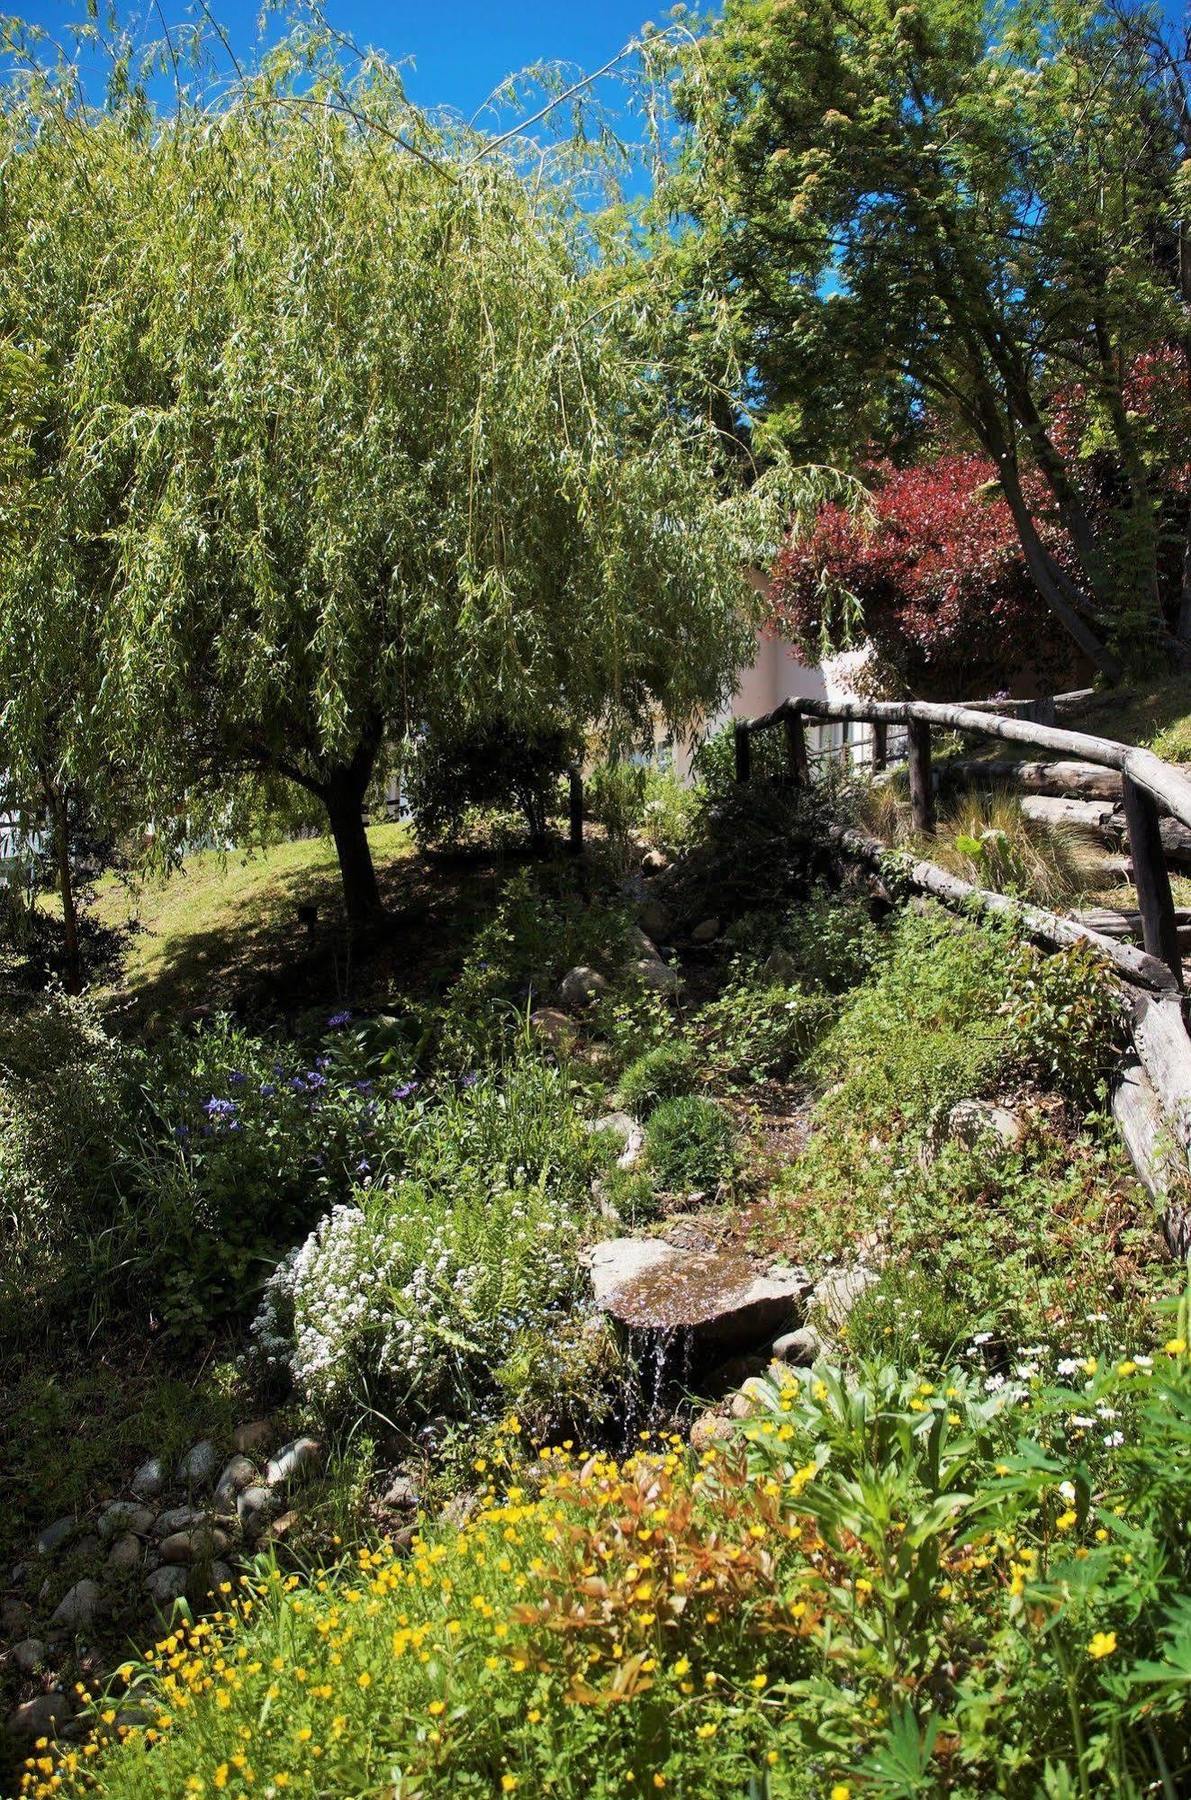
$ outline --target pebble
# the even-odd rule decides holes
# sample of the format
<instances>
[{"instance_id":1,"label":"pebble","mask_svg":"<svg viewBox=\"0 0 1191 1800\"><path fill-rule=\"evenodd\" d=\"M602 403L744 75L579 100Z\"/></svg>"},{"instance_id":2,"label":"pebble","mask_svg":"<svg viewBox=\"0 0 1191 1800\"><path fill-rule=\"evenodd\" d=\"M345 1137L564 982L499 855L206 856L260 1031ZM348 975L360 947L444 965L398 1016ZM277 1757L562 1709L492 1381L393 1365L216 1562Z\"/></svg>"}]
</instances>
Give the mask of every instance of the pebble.
<instances>
[{"instance_id":1,"label":"pebble","mask_svg":"<svg viewBox=\"0 0 1191 1800\"><path fill-rule=\"evenodd\" d=\"M205 1486L214 1480L220 1461L219 1454L212 1440L200 1440L180 1460L177 1470L177 1481L191 1487Z\"/></svg>"},{"instance_id":2,"label":"pebble","mask_svg":"<svg viewBox=\"0 0 1191 1800\"><path fill-rule=\"evenodd\" d=\"M166 1482L166 1473L161 1458L152 1455L141 1464L131 1482L131 1492L141 1499L153 1499L162 1492Z\"/></svg>"},{"instance_id":3,"label":"pebble","mask_svg":"<svg viewBox=\"0 0 1191 1800\"><path fill-rule=\"evenodd\" d=\"M690 933L691 941L698 944L706 944L718 937L721 929L720 919L714 917L709 917L699 922L692 928Z\"/></svg>"},{"instance_id":4,"label":"pebble","mask_svg":"<svg viewBox=\"0 0 1191 1800\"><path fill-rule=\"evenodd\" d=\"M244 1454L237 1454L230 1459L224 1468L215 1489L216 1504L227 1511L233 1508L237 1494L257 1481L257 1472L253 1463Z\"/></svg>"},{"instance_id":5,"label":"pebble","mask_svg":"<svg viewBox=\"0 0 1191 1800\"><path fill-rule=\"evenodd\" d=\"M771 1353L775 1360L784 1364L796 1366L810 1366L822 1355L824 1346L819 1334L810 1326L785 1333L774 1341L771 1347Z\"/></svg>"},{"instance_id":6,"label":"pebble","mask_svg":"<svg viewBox=\"0 0 1191 1800\"><path fill-rule=\"evenodd\" d=\"M129 1532L142 1536L146 1536L153 1526L155 1515L153 1509L133 1501L114 1501L98 1517L97 1528L99 1538L105 1543Z\"/></svg>"},{"instance_id":7,"label":"pebble","mask_svg":"<svg viewBox=\"0 0 1191 1800\"><path fill-rule=\"evenodd\" d=\"M265 1485L272 1488L285 1484L297 1476L309 1472L320 1464L322 1459L322 1449L319 1442L309 1437L304 1437L292 1441L281 1448L275 1457L270 1460L265 1471Z\"/></svg>"},{"instance_id":8,"label":"pebble","mask_svg":"<svg viewBox=\"0 0 1191 1800\"><path fill-rule=\"evenodd\" d=\"M73 1585L62 1598L52 1615L50 1624L69 1631L86 1629L93 1623L101 1595L99 1584L94 1579L84 1578Z\"/></svg>"},{"instance_id":9,"label":"pebble","mask_svg":"<svg viewBox=\"0 0 1191 1800\"><path fill-rule=\"evenodd\" d=\"M266 1418L248 1422L236 1428L232 1435L232 1444L235 1452L242 1453L261 1448L267 1444L273 1435L272 1422Z\"/></svg>"},{"instance_id":10,"label":"pebble","mask_svg":"<svg viewBox=\"0 0 1191 1800\"><path fill-rule=\"evenodd\" d=\"M77 1522L73 1516L60 1518L45 1528L37 1538L36 1547L39 1555L51 1555L67 1541L76 1530Z\"/></svg>"},{"instance_id":11,"label":"pebble","mask_svg":"<svg viewBox=\"0 0 1191 1800\"><path fill-rule=\"evenodd\" d=\"M124 1532L115 1540L107 1556L106 1567L115 1572L127 1571L138 1567L142 1557L142 1546L140 1538L133 1532Z\"/></svg>"},{"instance_id":12,"label":"pebble","mask_svg":"<svg viewBox=\"0 0 1191 1800\"><path fill-rule=\"evenodd\" d=\"M170 1535L159 1544L159 1552L164 1564L187 1563L193 1561L209 1561L227 1549L229 1542L227 1534L217 1528L200 1527L192 1531L181 1531Z\"/></svg>"},{"instance_id":13,"label":"pebble","mask_svg":"<svg viewBox=\"0 0 1191 1800\"><path fill-rule=\"evenodd\" d=\"M164 1565L151 1573L146 1579L144 1585L145 1590L158 1606L165 1609L184 1594L188 1579L188 1569L177 1565Z\"/></svg>"},{"instance_id":14,"label":"pebble","mask_svg":"<svg viewBox=\"0 0 1191 1800\"><path fill-rule=\"evenodd\" d=\"M41 1639L30 1637L16 1644L11 1652L13 1662L22 1673L29 1675L36 1673L44 1664L46 1653L46 1645Z\"/></svg>"},{"instance_id":15,"label":"pebble","mask_svg":"<svg viewBox=\"0 0 1191 1800\"><path fill-rule=\"evenodd\" d=\"M57 1727L70 1718L73 1709L66 1693L60 1690L53 1690L18 1705L8 1716L7 1729L14 1736L32 1739L53 1735Z\"/></svg>"},{"instance_id":16,"label":"pebble","mask_svg":"<svg viewBox=\"0 0 1191 1800\"><path fill-rule=\"evenodd\" d=\"M155 1535L159 1537L166 1537L182 1531L188 1531L205 1522L206 1513L191 1507L177 1507L162 1512L157 1518L154 1529Z\"/></svg>"},{"instance_id":17,"label":"pebble","mask_svg":"<svg viewBox=\"0 0 1191 1800\"><path fill-rule=\"evenodd\" d=\"M211 1563L209 1582L209 1591L214 1594L219 1592L224 1587L230 1587L234 1579L232 1567L223 1561L217 1560Z\"/></svg>"},{"instance_id":18,"label":"pebble","mask_svg":"<svg viewBox=\"0 0 1191 1800\"><path fill-rule=\"evenodd\" d=\"M588 1005L606 991L608 986L606 978L597 971L585 965L577 965L564 975L559 985L559 997L563 1006L571 1007Z\"/></svg>"},{"instance_id":19,"label":"pebble","mask_svg":"<svg viewBox=\"0 0 1191 1800\"><path fill-rule=\"evenodd\" d=\"M0 1602L0 1629L6 1637L17 1638L32 1621L32 1609L25 1601L14 1595L6 1595Z\"/></svg>"},{"instance_id":20,"label":"pebble","mask_svg":"<svg viewBox=\"0 0 1191 1800\"><path fill-rule=\"evenodd\" d=\"M242 1527L247 1534L251 1535L263 1528L278 1507L273 1491L263 1486L255 1485L241 1491L236 1500L236 1511Z\"/></svg>"},{"instance_id":21,"label":"pebble","mask_svg":"<svg viewBox=\"0 0 1191 1800\"><path fill-rule=\"evenodd\" d=\"M383 1504L396 1509L411 1511L418 1507L418 1492L414 1483L408 1475L399 1473L391 1483L383 1498Z\"/></svg>"}]
</instances>

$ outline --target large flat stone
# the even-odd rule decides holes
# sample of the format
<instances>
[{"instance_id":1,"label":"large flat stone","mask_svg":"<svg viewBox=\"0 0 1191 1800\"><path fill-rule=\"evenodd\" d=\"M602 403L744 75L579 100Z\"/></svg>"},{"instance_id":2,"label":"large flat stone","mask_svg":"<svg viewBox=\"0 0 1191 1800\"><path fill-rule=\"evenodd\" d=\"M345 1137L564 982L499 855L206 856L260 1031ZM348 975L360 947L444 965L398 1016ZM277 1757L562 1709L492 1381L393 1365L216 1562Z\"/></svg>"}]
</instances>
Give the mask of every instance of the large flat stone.
<instances>
[{"instance_id":1,"label":"large flat stone","mask_svg":"<svg viewBox=\"0 0 1191 1800\"><path fill-rule=\"evenodd\" d=\"M619 1238L598 1243L589 1254L593 1291L599 1307L631 1330L664 1333L688 1330L699 1350L726 1354L765 1342L801 1321L810 1283L802 1269L779 1269L761 1272L740 1253L683 1249L659 1239Z\"/></svg>"}]
</instances>

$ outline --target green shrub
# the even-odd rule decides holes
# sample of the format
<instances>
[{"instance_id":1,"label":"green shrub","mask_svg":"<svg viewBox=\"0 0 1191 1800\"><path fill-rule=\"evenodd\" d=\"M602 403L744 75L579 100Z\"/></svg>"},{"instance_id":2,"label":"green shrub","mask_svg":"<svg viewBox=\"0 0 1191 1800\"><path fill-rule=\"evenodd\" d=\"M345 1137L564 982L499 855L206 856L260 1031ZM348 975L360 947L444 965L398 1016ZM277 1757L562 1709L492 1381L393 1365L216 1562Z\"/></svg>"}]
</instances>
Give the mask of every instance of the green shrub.
<instances>
[{"instance_id":1,"label":"green shrub","mask_svg":"<svg viewBox=\"0 0 1191 1800\"><path fill-rule=\"evenodd\" d=\"M693 1044L680 1040L653 1048L635 1059L623 1072L619 1081L620 1097L627 1110L640 1118L647 1117L662 1102L691 1092L698 1082L699 1060Z\"/></svg>"},{"instance_id":2,"label":"green shrub","mask_svg":"<svg viewBox=\"0 0 1191 1800\"><path fill-rule=\"evenodd\" d=\"M612 848L622 855L641 828L645 803L647 772L645 765L623 757L598 764L588 775L585 782L585 804L591 818L603 826Z\"/></svg>"},{"instance_id":3,"label":"green shrub","mask_svg":"<svg viewBox=\"0 0 1191 1800\"><path fill-rule=\"evenodd\" d=\"M559 725L532 732L519 731L498 722L456 733L440 728L420 741L406 769L404 793L413 815L416 834L421 843L448 843L461 835L466 814L472 809L515 809L521 813L532 842L543 842L560 777L579 755L575 733Z\"/></svg>"},{"instance_id":4,"label":"green shrub","mask_svg":"<svg viewBox=\"0 0 1191 1800\"><path fill-rule=\"evenodd\" d=\"M1031 946L1023 945L1010 971L1010 988L1002 1007L1009 1024L1009 1052L1029 1074L1086 1105L1094 1099L1098 1087L1116 1066L1126 1036L1123 999L1107 966L1089 945L1079 944L1047 955Z\"/></svg>"},{"instance_id":5,"label":"green shrub","mask_svg":"<svg viewBox=\"0 0 1191 1800\"><path fill-rule=\"evenodd\" d=\"M639 829L646 841L655 847L674 852L686 846L692 839L701 803L701 794L691 782L683 782L671 767L664 769L650 766L646 773L644 798Z\"/></svg>"},{"instance_id":6,"label":"green shrub","mask_svg":"<svg viewBox=\"0 0 1191 1800\"><path fill-rule=\"evenodd\" d=\"M736 1133L730 1117L716 1102L699 1096L687 1096L664 1101L652 1114L647 1135L647 1155L649 1167L658 1185L666 1191L683 1192L711 1190L732 1177L737 1161Z\"/></svg>"},{"instance_id":7,"label":"green shrub","mask_svg":"<svg viewBox=\"0 0 1191 1800\"><path fill-rule=\"evenodd\" d=\"M698 1015L695 1026L708 1064L724 1077L734 1080L755 1080L788 1075L804 1058L829 1026L837 1007L829 997L777 983L755 985L746 979L738 980Z\"/></svg>"}]
</instances>

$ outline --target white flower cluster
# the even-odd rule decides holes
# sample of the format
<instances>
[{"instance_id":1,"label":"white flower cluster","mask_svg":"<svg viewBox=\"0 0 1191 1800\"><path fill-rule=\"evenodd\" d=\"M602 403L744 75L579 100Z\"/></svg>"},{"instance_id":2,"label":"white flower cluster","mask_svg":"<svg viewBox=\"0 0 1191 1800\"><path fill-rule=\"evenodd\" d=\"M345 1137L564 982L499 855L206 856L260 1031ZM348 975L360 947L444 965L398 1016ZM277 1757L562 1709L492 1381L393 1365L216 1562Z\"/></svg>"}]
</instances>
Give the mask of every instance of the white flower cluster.
<instances>
[{"instance_id":1,"label":"white flower cluster","mask_svg":"<svg viewBox=\"0 0 1191 1800\"><path fill-rule=\"evenodd\" d=\"M541 1327L577 1290L578 1221L572 1199L544 1184L485 1192L470 1185L446 1199L410 1181L393 1188L372 1188L362 1205L340 1205L322 1219L305 1243L279 1266L268 1285L252 1331L259 1351L271 1366L287 1366L297 1386L315 1406L332 1411L377 1381L425 1406L474 1365L497 1368L520 1330Z\"/></svg>"}]
</instances>

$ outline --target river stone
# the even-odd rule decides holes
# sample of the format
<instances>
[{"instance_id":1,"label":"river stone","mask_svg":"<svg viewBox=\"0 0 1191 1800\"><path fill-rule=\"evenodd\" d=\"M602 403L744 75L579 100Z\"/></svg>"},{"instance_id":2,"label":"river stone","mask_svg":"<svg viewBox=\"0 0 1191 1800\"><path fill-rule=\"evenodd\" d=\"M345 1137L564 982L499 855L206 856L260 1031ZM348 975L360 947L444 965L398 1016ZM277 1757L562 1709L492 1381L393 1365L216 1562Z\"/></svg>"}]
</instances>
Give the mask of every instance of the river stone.
<instances>
[{"instance_id":1,"label":"river stone","mask_svg":"<svg viewBox=\"0 0 1191 1800\"><path fill-rule=\"evenodd\" d=\"M236 1498L236 1510L242 1528L247 1535L252 1536L261 1530L277 1510L277 1500L270 1489L261 1485L255 1485L242 1490Z\"/></svg>"},{"instance_id":2,"label":"river stone","mask_svg":"<svg viewBox=\"0 0 1191 1800\"><path fill-rule=\"evenodd\" d=\"M734 1421L731 1416L712 1410L700 1414L692 1423L689 1435L689 1442L692 1450L700 1454L725 1441L732 1433Z\"/></svg>"},{"instance_id":3,"label":"river stone","mask_svg":"<svg viewBox=\"0 0 1191 1800\"><path fill-rule=\"evenodd\" d=\"M262 1448L269 1442L273 1435L273 1429L271 1421L267 1419L260 1419L240 1425L232 1434L232 1447L238 1453L244 1453Z\"/></svg>"},{"instance_id":4,"label":"river stone","mask_svg":"<svg viewBox=\"0 0 1191 1800\"><path fill-rule=\"evenodd\" d=\"M657 1239L619 1238L595 1244L588 1257L595 1299L600 1309L631 1329L666 1333L686 1327L699 1350L731 1354L762 1343L798 1320L810 1285L803 1270L778 1268L763 1275L740 1254L691 1252Z\"/></svg>"},{"instance_id":5,"label":"river stone","mask_svg":"<svg viewBox=\"0 0 1191 1800\"><path fill-rule=\"evenodd\" d=\"M788 1365L806 1367L813 1365L823 1353L824 1345L818 1333L812 1327L808 1326L782 1334L776 1339L771 1347L771 1354L777 1362Z\"/></svg>"},{"instance_id":6,"label":"river stone","mask_svg":"<svg viewBox=\"0 0 1191 1800\"><path fill-rule=\"evenodd\" d=\"M814 1289L812 1304L823 1312L830 1324L838 1328L844 1324L856 1302L867 1289L878 1281L878 1276L872 1269L859 1265L852 1268L833 1271L821 1279Z\"/></svg>"},{"instance_id":7,"label":"river stone","mask_svg":"<svg viewBox=\"0 0 1191 1800\"><path fill-rule=\"evenodd\" d=\"M693 927L690 932L691 941L697 944L706 944L711 942L719 936L721 928L720 920L714 916L702 920Z\"/></svg>"},{"instance_id":8,"label":"river stone","mask_svg":"<svg viewBox=\"0 0 1191 1800\"><path fill-rule=\"evenodd\" d=\"M571 1007L587 1005L607 990L607 980L599 972L585 965L578 965L566 972L559 985L559 997L563 1006Z\"/></svg>"},{"instance_id":9,"label":"river stone","mask_svg":"<svg viewBox=\"0 0 1191 1800\"><path fill-rule=\"evenodd\" d=\"M182 1458L177 1469L177 1481L192 1488L205 1486L213 1481L219 1468L219 1454L212 1440L200 1440Z\"/></svg>"},{"instance_id":10,"label":"river stone","mask_svg":"<svg viewBox=\"0 0 1191 1800\"><path fill-rule=\"evenodd\" d=\"M589 1130L593 1135L604 1134L614 1137L619 1146L619 1153L616 1160L617 1167L623 1170L632 1169L640 1160L644 1151L645 1133L640 1124L628 1114L622 1111L605 1115L589 1123Z\"/></svg>"},{"instance_id":11,"label":"river stone","mask_svg":"<svg viewBox=\"0 0 1191 1800\"><path fill-rule=\"evenodd\" d=\"M153 1499L161 1493L166 1483L166 1474L162 1460L155 1456L149 1456L141 1465L136 1472L130 1485L132 1493L141 1499Z\"/></svg>"},{"instance_id":12,"label":"river stone","mask_svg":"<svg viewBox=\"0 0 1191 1800\"><path fill-rule=\"evenodd\" d=\"M159 1551L163 1564L187 1563L193 1561L208 1561L222 1554L228 1546L229 1540L226 1533L216 1528L201 1526L191 1531L182 1531L172 1534L160 1543Z\"/></svg>"},{"instance_id":13,"label":"river stone","mask_svg":"<svg viewBox=\"0 0 1191 1800\"><path fill-rule=\"evenodd\" d=\"M33 1675L44 1665L46 1654L46 1645L41 1639L30 1637L16 1644L12 1651L12 1659L16 1667L25 1675Z\"/></svg>"},{"instance_id":14,"label":"river stone","mask_svg":"<svg viewBox=\"0 0 1191 1800\"><path fill-rule=\"evenodd\" d=\"M672 996L678 993L681 984L677 971L656 957L642 957L631 962L629 972L634 975L642 985L652 991Z\"/></svg>"},{"instance_id":15,"label":"river stone","mask_svg":"<svg viewBox=\"0 0 1191 1800\"><path fill-rule=\"evenodd\" d=\"M417 1508L419 1499L416 1485L407 1474L398 1473L388 1487L383 1498L383 1504L393 1508L412 1511Z\"/></svg>"},{"instance_id":16,"label":"river stone","mask_svg":"<svg viewBox=\"0 0 1191 1800\"><path fill-rule=\"evenodd\" d=\"M45 1528L38 1537L36 1545L38 1553L42 1555L51 1555L63 1545L74 1533L77 1527L77 1520L72 1516L60 1518Z\"/></svg>"},{"instance_id":17,"label":"river stone","mask_svg":"<svg viewBox=\"0 0 1191 1800\"><path fill-rule=\"evenodd\" d=\"M51 1617L51 1626L70 1631L83 1631L93 1623L101 1595L99 1584L94 1579L86 1578L74 1584L63 1597Z\"/></svg>"},{"instance_id":18,"label":"river stone","mask_svg":"<svg viewBox=\"0 0 1191 1800\"><path fill-rule=\"evenodd\" d=\"M230 1511L234 1506L236 1495L257 1480L257 1472L253 1463L245 1455L237 1454L231 1458L225 1466L215 1489L216 1504Z\"/></svg>"},{"instance_id":19,"label":"river stone","mask_svg":"<svg viewBox=\"0 0 1191 1800\"><path fill-rule=\"evenodd\" d=\"M672 915L662 901L655 898L647 901L638 913L638 924L651 940L662 941L669 939L673 923Z\"/></svg>"},{"instance_id":20,"label":"river stone","mask_svg":"<svg viewBox=\"0 0 1191 1800\"><path fill-rule=\"evenodd\" d=\"M569 1015L557 1007L541 1007L531 1013L529 1020L530 1029L540 1039L554 1047L561 1047L574 1039L576 1026Z\"/></svg>"},{"instance_id":21,"label":"river stone","mask_svg":"<svg viewBox=\"0 0 1191 1800\"><path fill-rule=\"evenodd\" d=\"M664 851L658 848L651 848L643 854L641 861L641 869L646 874L658 874L668 870L671 861Z\"/></svg>"},{"instance_id":22,"label":"river stone","mask_svg":"<svg viewBox=\"0 0 1191 1800\"><path fill-rule=\"evenodd\" d=\"M187 1506L165 1510L159 1515L154 1526L154 1534L160 1538L191 1530L196 1526L205 1522L207 1516L203 1511Z\"/></svg>"},{"instance_id":23,"label":"river stone","mask_svg":"<svg viewBox=\"0 0 1191 1800\"><path fill-rule=\"evenodd\" d=\"M164 1610L185 1593L189 1573L187 1567L167 1564L153 1571L145 1580L144 1588L156 1605Z\"/></svg>"},{"instance_id":24,"label":"river stone","mask_svg":"<svg viewBox=\"0 0 1191 1800\"><path fill-rule=\"evenodd\" d=\"M212 1594L219 1594L224 1587L231 1587L233 1580L233 1572L230 1566L225 1562L216 1559L210 1566L208 1591Z\"/></svg>"},{"instance_id":25,"label":"river stone","mask_svg":"<svg viewBox=\"0 0 1191 1800\"><path fill-rule=\"evenodd\" d=\"M138 1567L142 1556L142 1542L134 1532L125 1532L116 1538L107 1556L106 1567L115 1572L124 1572Z\"/></svg>"},{"instance_id":26,"label":"river stone","mask_svg":"<svg viewBox=\"0 0 1191 1800\"><path fill-rule=\"evenodd\" d=\"M321 1464L322 1448L318 1441L308 1437L293 1440L282 1447L267 1465L264 1477L265 1485L274 1488L287 1483L300 1475L306 1474Z\"/></svg>"},{"instance_id":27,"label":"river stone","mask_svg":"<svg viewBox=\"0 0 1191 1800\"><path fill-rule=\"evenodd\" d=\"M28 1603L16 1595L5 1595L0 1602L0 1631L6 1636L14 1639L20 1636L32 1622L33 1615L32 1610Z\"/></svg>"},{"instance_id":28,"label":"river stone","mask_svg":"<svg viewBox=\"0 0 1191 1800\"><path fill-rule=\"evenodd\" d=\"M1025 1139L1027 1126L1020 1114L1004 1106L976 1099L964 1099L953 1106L948 1116L948 1137L975 1150L982 1142L1010 1150L1017 1150Z\"/></svg>"},{"instance_id":29,"label":"river stone","mask_svg":"<svg viewBox=\"0 0 1191 1800\"><path fill-rule=\"evenodd\" d=\"M61 1690L54 1690L18 1705L7 1717L7 1730L14 1736L32 1740L53 1736L58 1726L66 1722L72 1715L73 1709L69 1696Z\"/></svg>"},{"instance_id":30,"label":"river stone","mask_svg":"<svg viewBox=\"0 0 1191 1800\"><path fill-rule=\"evenodd\" d=\"M107 1543L126 1533L134 1533L141 1537L147 1535L153 1526L155 1514L152 1509L133 1501L114 1501L101 1513L97 1522L97 1530L101 1541Z\"/></svg>"}]
</instances>

